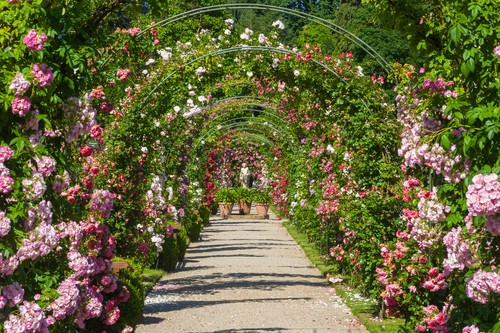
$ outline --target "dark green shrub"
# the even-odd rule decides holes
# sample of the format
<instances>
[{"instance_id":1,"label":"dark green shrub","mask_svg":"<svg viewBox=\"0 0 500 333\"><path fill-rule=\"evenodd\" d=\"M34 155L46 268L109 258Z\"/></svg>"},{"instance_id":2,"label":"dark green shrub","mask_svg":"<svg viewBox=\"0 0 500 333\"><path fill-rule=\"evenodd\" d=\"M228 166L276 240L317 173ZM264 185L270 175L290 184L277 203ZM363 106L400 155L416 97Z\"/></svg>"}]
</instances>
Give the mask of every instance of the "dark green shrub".
<instances>
[{"instance_id":1,"label":"dark green shrub","mask_svg":"<svg viewBox=\"0 0 500 333\"><path fill-rule=\"evenodd\" d=\"M165 240L163 246L163 250L159 253L157 261L157 268L163 269L168 272L175 270L178 260L179 262L180 253L176 238L172 236Z\"/></svg>"},{"instance_id":2,"label":"dark green shrub","mask_svg":"<svg viewBox=\"0 0 500 333\"><path fill-rule=\"evenodd\" d=\"M123 326L123 328L127 326L134 327L140 323L143 313L145 294L143 284L142 273L143 271L142 266L133 260L126 259L130 266L127 268L121 269L118 273L119 280L123 283L130 293L130 297L128 302L119 304L120 314L120 318L118 322L118 326Z\"/></svg>"},{"instance_id":3,"label":"dark green shrub","mask_svg":"<svg viewBox=\"0 0 500 333\"><path fill-rule=\"evenodd\" d=\"M199 214L203 225L208 225L209 223L209 219L211 212L208 206L201 206L199 209Z\"/></svg>"},{"instance_id":4,"label":"dark green shrub","mask_svg":"<svg viewBox=\"0 0 500 333\"><path fill-rule=\"evenodd\" d=\"M182 261L184 259L185 253L189 244L189 239L186 228L182 228L179 233L177 237L178 253L178 258L177 256L178 261Z\"/></svg>"}]
</instances>

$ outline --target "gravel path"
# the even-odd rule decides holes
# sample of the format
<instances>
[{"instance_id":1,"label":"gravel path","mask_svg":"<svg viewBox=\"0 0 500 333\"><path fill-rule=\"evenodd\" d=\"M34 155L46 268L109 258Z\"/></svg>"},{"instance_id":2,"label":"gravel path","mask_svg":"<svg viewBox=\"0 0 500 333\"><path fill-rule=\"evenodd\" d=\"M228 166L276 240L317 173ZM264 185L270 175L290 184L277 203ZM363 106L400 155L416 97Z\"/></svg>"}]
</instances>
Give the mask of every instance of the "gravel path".
<instances>
[{"instance_id":1,"label":"gravel path","mask_svg":"<svg viewBox=\"0 0 500 333\"><path fill-rule=\"evenodd\" d=\"M171 332L208 332L212 333L239 332L368 332L356 319L308 260L303 252L279 221L272 214L269 220L251 219L251 214L249 219L212 219L211 224L203 229L201 241L192 243L188 249L185 260L174 273L164 276L149 294L146 300L144 317L136 332L140 333Z\"/></svg>"}]
</instances>

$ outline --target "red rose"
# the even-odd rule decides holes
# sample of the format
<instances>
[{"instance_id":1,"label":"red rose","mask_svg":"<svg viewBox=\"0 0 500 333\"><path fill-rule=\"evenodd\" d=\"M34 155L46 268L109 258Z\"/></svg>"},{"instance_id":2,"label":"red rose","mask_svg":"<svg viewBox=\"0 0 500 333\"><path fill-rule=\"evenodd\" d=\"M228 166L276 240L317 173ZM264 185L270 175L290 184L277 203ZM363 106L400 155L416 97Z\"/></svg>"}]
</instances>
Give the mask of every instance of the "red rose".
<instances>
[{"instance_id":1,"label":"red rose","mask_svg":"<svg viewBox=\"0 0 500 333\"><path fill-rule=\"evenodd\" d=\"M86 157L91 156L93 150L92 147L88 146L85 146L80 148L80 152L83 157Z\"/></svg>"}]
</instances>

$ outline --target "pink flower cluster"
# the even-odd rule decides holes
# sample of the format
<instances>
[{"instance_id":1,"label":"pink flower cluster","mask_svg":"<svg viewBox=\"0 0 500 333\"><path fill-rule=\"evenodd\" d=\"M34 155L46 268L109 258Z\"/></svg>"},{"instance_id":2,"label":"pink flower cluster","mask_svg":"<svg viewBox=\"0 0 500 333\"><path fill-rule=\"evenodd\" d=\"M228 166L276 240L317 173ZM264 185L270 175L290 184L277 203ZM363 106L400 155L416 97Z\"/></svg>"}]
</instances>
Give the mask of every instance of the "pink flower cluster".
<instances>
[{"instance_id":1,"label":"pink flower cluster","mask_svg":"<svg viewBox=\"0 0 500 333\"><path fill-rule=\"evenodd\" d=\"M14 179L11 177L9 169L2 163L0 163L0 193L6 194L10 192L13 189Z\"/></svg>"},{"instance_id":2,"label":"pink flower cluster","mask_svg":"<svg viewBox=\"0 0 500 333\"><path fill-rule=\"evenodd\" d=\"M435 305L430 305L423 308L426 317L424 320L424 325L420 324L416 325L415 330L417 332L425 332L429 330L434 333L447 333L449 330L447 323L449 319L449 315L445 313L440 311Z\"/></svg>"},{"instance_id":3,"label":"pink flower cluster","mask_svg":"<svg viewBox=\"0 0 500 333\"><path fill-rule=\"evenodd\" d=\"M95 275L100 269L97 261L95 257L91 256L85 256L78 251L74 250L67 253L68 267L74 271L72 277L76 279L83 277Z\"/></svg>"},{"instance_id":4,"label":"pink flower cluster","mask_svg":"<svg viewBox=\"0 0 500 333\"><path fill-rule=\"evenodd\" d=\"M35 156L35 160L37 164L37 169L40 174L44 177L49 177L56 169L55 162L51 157L47 156L42 156L41 160L38 156Z\"/></svg>"},{"instance_id":5,"label":"pink flower cluster","mask_svg":"<svg viewBox=\"0 0 500 333\"><path fill-rule=\"evenodd\" d=\"M46 319L45 314L42 310L39 305L34 302L30 302L24 301L22 305L19 308L20 318L12 314L9 315L9 320L4 323L4 328L6 333L50 333L48 328L50 321Z\"/></svg>"},{"instance_id":6,"label":"pink flower cluster","mask_svg":"<svg viewBox=\"0 0 500 333\"><path fill-rule=\"evenodd\" d=\"M41 65L37 64L39 63L33 63L33 68L31 72L34 76L34 82L37 83L38 87L41 88L45 87L51 84L54 78L52 70L44 63Z\"/></svg>"},{"instance_id":7,"label":"pink flower cluster","mask_svg":"<svg viewBox=\"0 0 500 333\"><path fill-rule=\"evenodd\" d=\"M419 213L420 217L424 219L429 222L433 223L442 222L446 220L446 216L450 211L450 207L438 202L436 193L432 193L430 198L425 197L421 197L418 205Z\"/></svg>"},{"instance_id":8,"label":"pink flower cluster","mask_svg":"<svg viewBox=\"0 0 500 333\"><path fill-rule=\"evenodd\" d=\"M488 272L480 270L473 275L467 283L466 290L467 296L477 302L482 304L486 304L489 300L489 296L490 292L500 293L500 275L496 272Z\"/></svg>"},{"instance_id":9,"label":"pink flower cluster","mask_svg":"<svg viewBox=\"0 0 500 333\"><path fill-rule=\"evenodd\" d=\"M82 134L90 132L92 128L96 123L95 117L98 111L92 107L89 95L86 95L85 104L78 98L68 98L63 105L64 116L68 123L67 127L65 128L66 132L66 142L71 142L77 139Z\"/></svg>"},{"instance_id":10,"label":"pink flower cluster","mask_svg":"<svg viewBox=\"0 0 500 333\"><path fill-rule=\"evenodd\" d=\"M26 200L35 200L41 198L45 192L47 188L42 174L38 172L34 172L31 178L25 179L22 181L23 191L24 191Z\"/></svg>"},{"instance_id":11,"label":"pink flower cluster","mask_svg":"<svg viewBox=\"0 0 500 333\"><path fill-rule=\"evenodd\" d=\"M8 304L12 307L22 302L24 298L24 294L25 292L21 285L17 282L14 282L13 284L7 285L2 288L2 296L7 300Z\"/></svg>"},{"instance_id":12,"label":"pink flower cluster","mask_svg":"<svg viewBox=\"0 0 500 333\"><path fill-rule=\"evenodd\" d=\"M447 87L451 86L455 83L452 81L446 81L442 78L439 78L435 81L432 80L428 78L424 79L424 80L422 84L422 88L424 89L428 89L431 93L440 93L448 97L452 97L456 98L457 96L457 92L448 90Z\"/></svg>"},{"instance_id":13,"label":"pink flower cluster","mask_svg":"<svg viewBox=\"0 0 500 333\"><path fill-rule=\"evenodd\" d=\"M478 261L475 254L477 249L474 248L470 242L461 236L462 228L454 228L443 237L444 244L446 245L447 253L447 258L444 259L443 263L444 269L443 274L446 276L450 274L453 270L457 269L461 271L466 267L470 267Z\"/></svg>"},{"instance_id":14,"label":"pink flower cluster","mask_svg":"<svg viewBox=\"0 0 500 333\"><path fill-rule=\"evenodd\" d=\"M429 135L434 133L442 127L442 121L446 120L450 117L444 114L443 108L435 111L435 116L431 117L428 110L420 111L424 102L417 97L407 97L403 95L399 95L396 97L398 110L398 121L405 127L402 136L401 146L398 150L398 155L405 158L405 166L413 167L418 166L434 169L437 174L442 174L446 182L453 182L457 183L464 179L470 167L467 159L463 159L460 155L454 153L456 146L452 145L449 150L446 150L437 142L432 145L428 144L425 138ZM459 164L463 164L463 170L458 170Z\"/></svg>"},{"instance_id":15,"label":"pink flower cluster","mask_svg":"<svg viewBox=\"0 0 500 333\"><path fill-rule=\"evenodd\" d=\"M24 78L23 74L18 72L14 77L11 82L10 89L13 90L16 95L22 95L28 90L31 85L29 81Z\"/></svg>"},{"instance_id":16,"label":"pink flower cluster","mask_svg":"<svg viewBox=\"0 0 500 333\"><path fill-rule=\"evenodd\" d=\"M479 174L473 177L472 182L469 186L466 194L469 213L473 216L481 216L485 215L487 217L486 228L493 236L500 236L500 183L498 180L498 175L494 173L487 175Z\"/></svg>"},{"instance_id":17,"label":"pink flower cluster","mask_svg":"<svg viewBox=\"0 0 500 333\"><path fill-rule=\"evenodd\" d=\"M100 211L104 217L108 218L110 216L111 210L113 207L113 201L114 197L113 193L107 190L95 190L91 197L90 206L92 210L96 211Z\"/></svg>"},{"instance_id":18,"label":"pink flower cluster","mask_svg":"<svg viewBox=\"0 0 500 333\"><path fill-rule=\"evenodd\" d=\"M6 146L0 146L0 163L3 163L10 159L14 154L14 153L10 147Z\"/></svg>"},{"instance_id":19,"label":"pink flower cluster","mask_svg":"<svg viewBox=\"0 0 500 333\"><path fill-rule=\"evenodd\" d=\"M4 211L0 211L0 237L4 237L5 236L10 232L11 228L11 220L7 217L5 212Z\"/></svg>"},{"instance_id":20,"label":"pink flower cluster","mask_svg":"<svg viewBox=\"0 0 500 333\"><path fill-rule=\"evenodd\" d=\"M58 320L62 320L71 315L78 309L79 303L81 300L80 291L78 287L79 281L72 278L69 278L61 282L61 283L57 289L57 291L61 296L54 300L45 310L51 311L52 309L53 317Z\"/></svg>"},{"instance_id":21,"label":"pink flower cluster","mask_svg":"<svg viewBox=\"0 0 500 333\"><path fill-rule=\"evenodd\" d=\"M471 326L467 326L463 328L462 333L484 333L482 332L481 332L477 326L473 325Z\"/></svg>"},{"instance_id":22,"label":"pink flower cluster","mask_svg":"<svg viewBox=\"0 0 500 333\"><path fill-rule=\"evenodd\" d=\"M16 95L12 103L12 113L21 117L25 116L30 111L31 105L29 98L25 97L18 96Z\"/></svg>"},{"instance_id":23,"label":"pink flower cluster","mask_svg":"<svg viewBox=\"0 0 500 333\"><path fill-rule=\"evenodd\" d=\"M28 238L23 241L23 244L15 255L20 262L27 260L34 260L40 257L45 256L51 252L51 250L55 249L59 242L59 234L55 228L51 225L46 223L42 223L34 229L30 234Z\"/></svg>"},{"instance_id":24,"label":"pink flower cluster","mask_svg":"<svg viewBox=\"0 0 500 333\"><path fill-rule=\"evenodd\" d=\"M39 51L43 50L45 41L47 40L47 37L45 33L39 34L37 34L36 30L33 29L28 32L28 34L24 37L23 41L29 50L34 51Z\"/></svg>"},{"instance_id":25,"label":"pink flower cluster","mask_svg":"<svg viewBox=\"0 0 500 333\"><path fill-rule=\"evenodd\" d=\"M499 45L495 47L493 51L494 55L499 56L500 58L500 45Z\"/></svg>"},{"instance_id":26,"label":"pink flower cluster","mask_svg":"<svg viewBox=\"0 0 500 333\"><path fill-rule=\"evenodd\" d=\"M487 215L492 215L500 212L500 183L496 174L492 173L493 174L485 175L479 174L474 176L472 180L472 184L469 185L466 195L467 199L467 204L469 212L474 216Z\"/></svg>"},{"instance_id":27,"label":"pink flower cluster","mask_svg":"<svg viewBox=\"0 0 500 333\"><path fill-rule=\"evenodd\" d=\"M448 284L445 282L444 278L445 276L441 273L438 272L437 268L433 267L429 271L427 275L427 280L422 283L422 287L432 292L436 292L440 290L448 288Z\"/></svg>"},{"instance_id":28,"label":"pink flower cluster","mask_svg":"<svg viewBox=\"0 0 500 333\"><path fill-rule=\"evenodd\" d=\"M131 73L129 69L119 69L116 74L119 79L119 80L123 81L127 79L130 74Z\"/></svg>"},{"instance_id":29,"label":"pink flower cluster","mask_svg":"<svg viewBox=\"0 0 500 333\"><path fill-rule=\"evenodd\" d=\"M79 309L76 315L75 320L76 324L82 329L86 327L85 321L92 318L98 318L102 314L103 306L102 304L103 300L103 295L92 288L84 284L84 290L81 303L82 305Z\"/></svg>"}]
</instances>

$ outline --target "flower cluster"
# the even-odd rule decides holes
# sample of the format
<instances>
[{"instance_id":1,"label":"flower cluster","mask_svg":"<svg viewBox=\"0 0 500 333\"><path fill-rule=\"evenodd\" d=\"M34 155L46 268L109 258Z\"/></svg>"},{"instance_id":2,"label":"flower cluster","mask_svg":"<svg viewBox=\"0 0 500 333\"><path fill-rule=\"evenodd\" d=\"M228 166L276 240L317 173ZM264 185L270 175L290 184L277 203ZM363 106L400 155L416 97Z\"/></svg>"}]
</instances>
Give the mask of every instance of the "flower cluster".
<instances>
[{"instance_id":1,"label":"flower cluster","mask_svg":"<svg viewBox=\"0 0 500 333\"><path fill-rule=\"evenodd\" d=\"M105 218L109 218L113 206L114 194L107 190L94 190L91 198L90 205L91 209L95 211L99 211Z\"/></svg>"},{"instance_id":2,"label":"flower cluster","mask_svg":"<svg viewBox=\"0 0 500 333\"><path fill-rule=\"evenodd\" d=\"M23 117L28 114L31 108L31 103L29 99L30 98L18 96L16 95L12 103L12 113L21 117Z\"/></svg>"},{"instance_id":3,"label":"flower cluster","mask_svg":"<svg viewBox=\"0 0 500 333\"><path fill-rule=\"evenodd\" d=\"M22 95L30 88L31 84L29 81L24 78L23 74L18 72L14 77L11 82L10 89L13 90L16 95Z\"/></svg>"},{"instance_id":4,"label":"flower cluster","mask_svg":"<svg viewBox=\"0 0 500 333\"><path fill-rule=\"evenodd\" d=\"M12 314L9 315L9 320L4 323L5 332L14 333L19 333L23 332L30 333L37 333L35 332L48 333L49 331L49 324L54 322L48 320L45 316L45 314L38 304L34 302L30 302L24 301L20 307L19 305L19 310L20 318Z\"/></svg>"},{"instance_id":5,"label":"flower cluster","mask_svg":"<svg viewBox=\"0 0 500 333\"><path fill-rule=\"evenodd\" d=\"M11 220L7 217L5 212L4 211L0 211L0 237L4 237L5 236L10 232L11 228Z\"/></svg>"},{"instance_id":6,"label":"flower cluster","mask_svg":"<svg viewBox=\"0 0 500 333\"><path fill-rule=\"evenodd\" d=\"M456 146L452 144L449 150L445 150L439 143L429 144L427 138L430 135L435 133L442 127L443 123L449 116L445 115L443 109L435 111L435 116L431 116L431 111L419 111L424 101L416 97L408 97L404 95L399 95L396 97L398 110L398 121L404 126L404 130L401 135L402 141L397 153L405 159L405 166L413 167L417 166L426 167L434 169L437 174L442 174L447 182L453 182L457 183L464 179L469 169L468 162L459 155L455 153ZM463 164L463 170L458 170L458 166Z\"/></svg>"},{"instance_id":7,"label":"flower cluster","mask_svg":"<svg viewBox=\"0 0 500 333\"><path fill-rule=\"evenodd\" d=\"M486 175L478 174L473 177L472 182L469 186L466 194L468 210L474 216L500 214L500 183L498 180L498 175L491 173L493 174Z\"/></svg>"},{"instance_id":8,"label":"flower cluster","mask_svg":"<svg viewBox=\"0 0 500 333\"><path fill-rule=\"evenodd\" d=\"M51 84L54 78L52 70L44 63L41 65L37 64L39 63L33 63L33 68L31 72L34 76L34 82L37 83L38 87L41 88L48 86Z\"/></svg>"},{"instance_id":9,"label":"flower cluster","mask_svg":"<svg viewBox=\"0 0 500 333\"><path fill-rule=\"evenodd\" d=\"M449 275L453 270L457 269L461 271L466 267L470 267L477 262L476 254L477 246L470 243L466 238L462 236L462 228L454 228L443 237L443 241L446 246L447 254L447 258L443 262L444 270L443 275Z\"/></svg>"},{"instance_id":10,"label":"flower cluster","mask_svg":"<svg viewBox=\"0 0 500 333\"><path fill-rule=\"evenodd\" d=\"M487 175L478 174L473 177L472 182L469 186L466 194L467 200L467 205L469 212L472 216L481 216L485 215L487 217L486 228L494 237L500 235L500 183L498 180L498 175L494 173Z\"/></svg>"},{"instance_id":11,"label":"flower cluster","mask_svg":"<svg viewBox=\"0 0 500 333\"><path fill-rule=\"evenodd\" d=\"M90 98L87 94L84 104L79 98L68 98L63 105L64 116L68 123L65 128L66 134L66 142L71 142L77 139L82 134L90 132L92 128L96 123L95 116L97 115L97 111L91 105Z\"/></svg>"},{"instance_id":12,"label":"flower cluster","mask_svg":"<svg viewBox=\"0 0 500 333\"><path fill-rule=\"evenodd\" d=\"M418 204L418 208L420 217L425 220L432 223L442 222L446 220L446 216L450 211L450 207L444 204L438 202L437 196L435 192L426 192L423 196L422 195ZM426 196L425 194L430 194Z\"/></svg>"},{"instance_id":13,"label":"flower cluster","mask_svg":"<svg viewBox=\"0 0 500 333\"><path fill-rule=\"evenodd\" d=\"M42 156L42 159L37 156L35 156L35 160L37 164L37 169L40 174L44 177L49 177L55 170L56 172L56 166L55 162L51 157L47 156Z\"/></svg>"},{"instance_id":14,"label":"flower cluster","mask_svg":"<svg viewBox=\"0 0 500 333\"><path fill-rule=\"evenodd\" d=\"M490 272L479 270L473 275L467 283L466 288L466 292L468 297L479 303L486 304L489 300L489 295L491 292L499 294L500 292L500 275L496 272Z\"/></svg>"},{"instance_id":15,"label":"flower cluster","mask_svg":"<svg viewBox=\"0 0 500 333\"><path fill-rule=\"evenodd\" d=\"M23 189L25 193L26 200L35 200L41 198L45 192L47 188L44 178L42 174L38 172L34 172L31 178L24 179L22 182Z\"/></svg>"},{"instance_id":16,"label":"flower cluster","mask_svg":"<svg viewBox=\"0 0 500 333\"><path fill-rule=\"evenodd\" d=\"M422 308L426 316L424 320L424 325L420 324L416 325L415 330L417 332L425 332L429 330L434 333L445 333L449 331L449 327L448 327L447 323L449 319L449 315L441 310L440 312L436 305L429 305L429 306Z\"/></svg>"},{"instance_id":17,"label":"flower cluster","mask_svg":"<svg viewBox=\"0 0 500 333\"><path fill-rule=\"evenodd\" d=\"M34 29L29 31L27 35L24 37L23 41L29 50L34 51L39 51L43 50L45 41L47 40L47 37L45 33L39 34Z\"/></svg>"}]
</instances>

